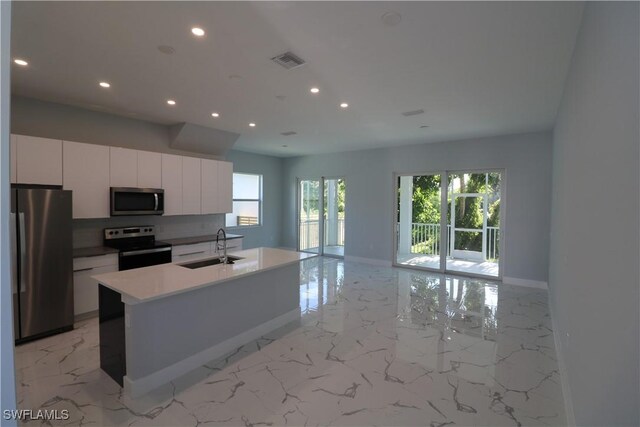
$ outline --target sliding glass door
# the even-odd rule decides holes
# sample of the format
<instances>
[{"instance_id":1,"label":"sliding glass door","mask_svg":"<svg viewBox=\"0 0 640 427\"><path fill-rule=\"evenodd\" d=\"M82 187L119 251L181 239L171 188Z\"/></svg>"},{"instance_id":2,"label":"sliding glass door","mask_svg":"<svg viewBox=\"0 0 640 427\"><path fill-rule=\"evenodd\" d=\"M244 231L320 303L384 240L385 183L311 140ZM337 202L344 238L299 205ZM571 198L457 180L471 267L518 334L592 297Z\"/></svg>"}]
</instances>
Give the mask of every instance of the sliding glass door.
<instances>
[{"instance_id":1,"label":"sliding glass door","mask_svg":"<svg viewBox=\"0 0 640 427\"><path fill-rule=\"evenodd\" d=\"M446 269L450 271L497 277L499 276L499 253L500 207L500 192L501 174L497 172L482 172L478 173L449 173L448 198L448 221L450 248L450 253L447 259Z\"/></svg>"},{"instance_id":2,"label":"sliding glass door","mask_svg":"<svg viewBox=\"0 0 640 427\"><path fill-rule=\"evenodd\" d=\"M301 251L339 257L344 257L345 235L345 202L346 190L344 178L323 178L319 179L298 179L298 250Z\"/></svg>"},{"instance_id":3,"label":"sliding glass door","mask_svg":"<svg viewBox=\"0 0 640 427\"><path fill-rule=\"evenodd\" d=\"M435 174L397 176L396 260L395 264L427 269L443 272L453 272L477 276L500 277L500 256L501 216L505 213L500 209L502 184L502 173L498 171L482 171L478 172L450 172Z\"/></svg>"},{"instance_id":4,"label":"sliding glass door","mask_svg":"<svg viewBox=\"0 0 640 427\"><path fill-rule=\"evenodd\" d=\"M337 178L333 179L323 179L323 209L324 226L323 233L324 237L323 244L323 254L341 257L344 257L345 227L344 229L345 219L345 182L344 178Z\"/></svg>"},{"instance_id":5,"label":"sliding glass door","mask_svg":"<svg viewBox=\"0 0 640 427\"><path fill-rule=\"evenodd\" d=\"M398 194L397 205L397 232L396 263L404 265L411 265L440 270L442 247L441 216L442 192L441 188L442 174L433 174L431 175L420 175L398 176L397 181Z\"/></svg>"},{"instance_id":6,"label":"sliding glass door","mask_svg":"<svg viewBox=\"0 0 640 427\"><path fill-rule=\"evenodd\" d=\"M298 198L299 202L298 215L299 226L298 243L298 250L306 252L317 253L321 252L320 242L321 230L322 225L320 221L321 195L321 180L299 180L298 189Z\"/></svg>"}]
</instances>

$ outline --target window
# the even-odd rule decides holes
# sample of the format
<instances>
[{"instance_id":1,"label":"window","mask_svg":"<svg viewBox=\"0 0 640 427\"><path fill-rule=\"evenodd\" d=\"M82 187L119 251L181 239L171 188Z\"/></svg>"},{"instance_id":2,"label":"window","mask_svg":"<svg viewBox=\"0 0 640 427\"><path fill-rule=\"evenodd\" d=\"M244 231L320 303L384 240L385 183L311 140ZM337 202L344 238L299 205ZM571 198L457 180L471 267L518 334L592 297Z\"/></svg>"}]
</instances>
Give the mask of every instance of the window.
<instances>
[{"instance_id":1,"label":"window","mask_svg":"<svg viewBox=\"0 0 640 427\"><path fill-rule=\"evenodd\" d=\"M238 173L233 173L233 212L226 214L226 227L245 226L254 226L261 225L262 207L262 175Z\"/></svg>"}]
</instances>

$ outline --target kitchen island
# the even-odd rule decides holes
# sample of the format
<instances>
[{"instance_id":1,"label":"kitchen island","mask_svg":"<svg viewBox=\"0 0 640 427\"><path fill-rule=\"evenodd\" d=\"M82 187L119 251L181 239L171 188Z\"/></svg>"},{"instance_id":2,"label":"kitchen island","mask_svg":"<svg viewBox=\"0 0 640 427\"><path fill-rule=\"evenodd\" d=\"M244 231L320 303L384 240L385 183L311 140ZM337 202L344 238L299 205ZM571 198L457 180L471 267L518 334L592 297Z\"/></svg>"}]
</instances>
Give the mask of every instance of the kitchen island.
<instances>
[{"instance_id":1,"label":"kitchen island","mask_svg":"<svg viewBox=\"0 0 640 427\"><path fill-rule=\"evenodd\" d=\"M300 261L316 255L271 248L257 248L231 253L233 257L241 258L230 264L211 265L192 269L183 264L166 264L93 276L99 283L100 341L101 368L123 387L130 396L137 397L186 373L300 317L299 300Z\"/></svg>"}]
</instances>

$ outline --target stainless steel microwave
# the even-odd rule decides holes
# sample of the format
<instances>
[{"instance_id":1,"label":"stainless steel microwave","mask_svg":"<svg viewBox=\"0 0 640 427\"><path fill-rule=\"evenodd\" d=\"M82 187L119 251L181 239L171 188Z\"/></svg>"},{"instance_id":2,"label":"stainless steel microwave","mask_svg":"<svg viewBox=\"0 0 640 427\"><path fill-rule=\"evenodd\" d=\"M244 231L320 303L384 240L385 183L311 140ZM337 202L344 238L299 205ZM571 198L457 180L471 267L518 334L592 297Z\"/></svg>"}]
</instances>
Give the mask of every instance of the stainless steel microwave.
<instances>
[{"instance_id":1,"label":"stainless steel microwave","mask_svg":"<svg viewBox=\"0 0 640 427\"><path fill-rule=\"evenodd\" d=\"M111 187L110 196L110 204L111 216L144 215L162 215L164 212L164 189L137 188L121 187Z\"/></svg>"}]
</instances>

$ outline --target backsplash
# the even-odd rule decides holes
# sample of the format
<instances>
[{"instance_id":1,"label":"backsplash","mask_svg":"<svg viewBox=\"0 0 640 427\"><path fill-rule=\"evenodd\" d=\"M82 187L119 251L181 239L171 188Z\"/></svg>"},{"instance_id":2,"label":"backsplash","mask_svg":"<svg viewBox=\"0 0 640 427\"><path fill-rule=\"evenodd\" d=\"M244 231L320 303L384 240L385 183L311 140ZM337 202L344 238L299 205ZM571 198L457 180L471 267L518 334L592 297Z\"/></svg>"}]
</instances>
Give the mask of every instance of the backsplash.
<instances>
[{"instance_id":1,"label":"backsplash","mask_svg":"<svg viewBox=\"0 0 640 427\"><path fill-rule=\"evenodd\" d=\"M73 219L73 248L80 248L102 246L103 242L103 229L107 228L133 226L152 225L156 226L156 236L157 240L215 234L219 228L224 227L225 219L225 214L206 215L162 216L144 216L118 217L95 219Z\"/></svg>"}]
</instances>

